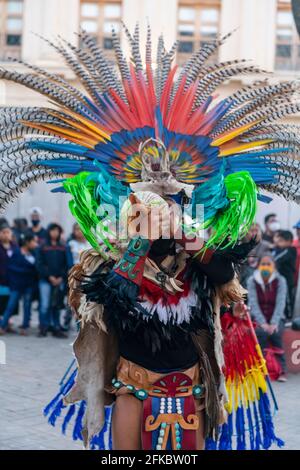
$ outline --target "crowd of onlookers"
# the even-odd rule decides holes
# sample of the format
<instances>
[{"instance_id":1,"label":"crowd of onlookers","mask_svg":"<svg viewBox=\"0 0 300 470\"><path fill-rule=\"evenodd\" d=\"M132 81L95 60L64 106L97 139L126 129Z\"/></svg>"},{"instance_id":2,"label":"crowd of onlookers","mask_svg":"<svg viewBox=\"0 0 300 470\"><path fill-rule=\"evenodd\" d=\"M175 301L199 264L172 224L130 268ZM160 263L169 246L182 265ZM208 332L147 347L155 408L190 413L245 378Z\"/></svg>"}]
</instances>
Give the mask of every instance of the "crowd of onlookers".
<instances>
[{"instance_id":1,"label":"crowd of onlookers","mask_svg":"<svg viewBox=\"0 0 300 470\"><path fill-rule=\"evenodd\" d=\"M39 317L39 336L43 337L50 333L59 338L66 337L71 319L71 313L65 303L67 288L67 272L79 259L80 251L90 248L78 225L74 224L71 235L66 237L61 226L56 223L49 224L46 230L43 226L43 215L40 207L31 208L29 224L25 218L15 219L11 228L5 218L0 219L0 335L14 331L12 317L18 313L19 303L23 301L23 320L20 326L20 334L27 335L30 324L32 304L38 305ZM294 238L292 231L281 229L277 214L270 214L265 217L264 231L257 223L253 224L244 241L248 241L254 237L257 243L240 269L240 283L249 291L247 300L252 317L255 321L257 335L263 349L268 345L282 349L281 334L286 323L300 314L300 278L299 274L300 258L300 220L292 227L297 231ZM280 359L284 381L285 364L284 355L280 355ZM61 319L61 311L65 312Z\"/></svg>"},{"instance_id":2,"label":"crowd of onlookers","mask_svg":"<svg viewBox=\"0 0 300 470\"><path fill-rule=\"evenodd\" d=\"M256 236L257 244L248 257L246 263L240 269L240 280L242 284L248 291L248 304L251 315L255 322L257 336L263 350L269 347L278 352L277 356L281 366L281 372L279 380L285 381L286 366L282 346L282 333L284 328L294 317L298 317L300 312L300 279L299 275L300 257L300 219L293 227L296 231L296 238L290 230L281 229L277 215L273 213L265 216L265 231L257 223L252 226L246 237L246 241Z\"/></svg>"},{"instance_id":3,"label":"crowd of onlookers","mask_svg":"<svg viewBox=\"0 0 300 470\"><path fill-rule=\"evenodd\" d=\"M45 337L50 332L57 338L66 338L71 318L70 311L66 307L65 316L61 319L61 312L65 306L65 298L67 290L67 272L79 260L80 252L90 247L83 236L78 224L74 224L72 234L66 239L62 227L56 223L52 223L45 229L42 223L42 212L40 208L35 207L30 210L30 221L24 218L15 219L12 228L5 218L0 219L0 334L3 335L8 332L15 332L12 317L18 313L19 303L23 300L23 320L20 326L20 334L27 335L30 325L32 304L37 301L39 316L39 337Z\"/></svg>"}]
</instances>

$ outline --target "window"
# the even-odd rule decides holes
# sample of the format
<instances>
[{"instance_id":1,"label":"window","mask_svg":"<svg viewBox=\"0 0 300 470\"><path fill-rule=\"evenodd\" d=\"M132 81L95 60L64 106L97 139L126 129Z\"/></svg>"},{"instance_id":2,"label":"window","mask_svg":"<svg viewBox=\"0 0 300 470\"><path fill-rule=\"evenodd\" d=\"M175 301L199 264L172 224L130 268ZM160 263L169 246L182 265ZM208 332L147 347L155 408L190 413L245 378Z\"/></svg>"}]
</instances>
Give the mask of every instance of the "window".
<instances>
[{"instance_id":1,"label":"window","mask_svg":"<svg viewBox=\"0 0 300 470\"><path fill-rule=\"evenodd\" d=\"M119 34L121 29L122 7L122 2L115 0L105 0L107 1L99 0L81 0L80 24L81 28L91 35L102 48L108 51L113 50L112 39L112 33L111 35L112 27Z\"/></svg>"},{"instance_id":2,"label":"window","mask_svg":"<svg viewBox=\"0 0 300 470\"><path fill-rule=\"evenodd\" d=\"M21 54L22 37L23 19L23 0L0 0L0 60L4 60L10 57L20 58Z\"/></svg>"},{"instance_id":3,"label":"window","mask_svg":"<svg viewBox=\"0 0 300 470\"><path fill-rule=\"evenodd\" d=\"M275 68L278 70L296 70L300 69L300 43L298 34L295 25L292 12L290 0L286 1L282 0L278 0L277 5L276 34L276 49Z\"/></svg>"},{"instance_id":4,"label":"window","mask_svg":"<svg viewBox=\"0 0 300 470\"><path fill-rule=\"evenodd\" d=\"M178 33L177 35L179 40L178 55L178 60L179 64L183 63L187 58L187 54L188 56L200 47L213 40L217 37L219 29L220 9L220 0L182 0L179 1L178 16ZM214 62L218 59L216 54L211 57L211 61Z\"/></svg>"}]
</instances>

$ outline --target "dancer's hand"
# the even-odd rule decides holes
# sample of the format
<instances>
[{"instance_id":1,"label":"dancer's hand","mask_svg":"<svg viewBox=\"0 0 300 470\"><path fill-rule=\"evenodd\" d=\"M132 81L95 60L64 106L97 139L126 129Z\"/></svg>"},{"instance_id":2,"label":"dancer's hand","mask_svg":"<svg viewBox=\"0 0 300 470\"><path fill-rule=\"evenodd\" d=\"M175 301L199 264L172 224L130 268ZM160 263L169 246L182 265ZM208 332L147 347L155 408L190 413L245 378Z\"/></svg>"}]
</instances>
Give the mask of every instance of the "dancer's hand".
<instances>
[{"instance_id":1,"label":"dancer's hand","mask_svg":"<svg viewBox=\"0 0 300 470\"><path fill-rule=\"evenodd\" d=\"M242 301L235 303L233 307L233 316L240 318L244 318L247 312L248 308L246 304Z\"/></svg>"},{"instance_id":2,"label":"dancer's hand","mask_svg":"<svg viewBox=\"0 0 300 470\"><path fill-rule=\"evenodd\" d=\"M128 234L130 238L141 237L153 241L163 236L170 239L173 236L171 219L169 207L164 206L158 206L151 208L140 201L135 194L131 194L129 198L131 205L128 218Z\"/></svg>"}]
</instances>

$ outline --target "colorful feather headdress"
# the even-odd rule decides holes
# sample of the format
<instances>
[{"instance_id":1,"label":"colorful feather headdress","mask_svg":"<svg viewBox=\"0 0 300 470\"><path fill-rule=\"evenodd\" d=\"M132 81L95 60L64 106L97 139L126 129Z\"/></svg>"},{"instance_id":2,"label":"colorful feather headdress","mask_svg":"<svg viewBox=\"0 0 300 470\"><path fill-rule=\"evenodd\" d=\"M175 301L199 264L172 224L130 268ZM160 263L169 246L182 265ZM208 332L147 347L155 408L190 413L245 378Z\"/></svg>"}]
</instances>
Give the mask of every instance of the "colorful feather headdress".
<instances>
[{"instance_id":1,"label":"colorful feather headdress","mask_svg":"<svg viewBox=\"0 0 300 470\"><path fill-rule=\"evenodd\" d=\"M207 65L207 60L225 40L226 36L214 41L195 52L179 71L173 64L177 43L167 52L162 36L158 42L155 73L152 66L151 30L148 26L144 68L139 43L139 28L137 24L133 35L124 27L131 49L131 61L125 60L117 33L112 32L117 69L112 65L103 52L85 32L78 34L82 48L75 46L61 38L55 43L45 40L66 62L84 88L84 93L61 77L35 66L19 61L28 68L28 72L8 71L0 67L0 78L18 83L45 95L51 103L51 107L5 107L0 109L0 206L4 207L33 182L41 179L66 178L63 184L64 190L72 194L71 210L81 226L87 239L97 248L101 239L109 246L107 227L97 209L108 202L118 208L119 196L127 196L131 190L149 188L161 194L174 194L182 190L190 197L189 214L195 219L195 207L201 203L204 208L204 226L214 228L208 245L234 244L248 229L253 220L256 208L257 190L264 189L298 202L300 198L299 139L297 126L278 122L281 118L300 111L300 103L297 99L299 81L270 84L262 82L246 86L224 99L219 99L215 93L218 86L232 77L243 74L264 73L254 66L237 60Z\"/></svg>"}]
</instances>

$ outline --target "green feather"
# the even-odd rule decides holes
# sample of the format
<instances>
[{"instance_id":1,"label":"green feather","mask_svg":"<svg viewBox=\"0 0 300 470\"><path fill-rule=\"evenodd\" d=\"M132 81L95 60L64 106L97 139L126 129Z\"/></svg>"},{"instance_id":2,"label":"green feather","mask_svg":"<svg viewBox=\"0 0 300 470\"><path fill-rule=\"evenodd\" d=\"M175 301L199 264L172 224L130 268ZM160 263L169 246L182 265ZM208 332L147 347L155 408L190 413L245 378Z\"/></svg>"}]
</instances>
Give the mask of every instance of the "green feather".
<instances>
[{"instance_id":1,"label":"green feather","mask_svg":"<svg viewBox=\"0 0 300 470\"><path fill-rule=\"evenodd\" d=\"M257 206L257 188L255 183L248 171L241 171L230 174L225 177L226 195L230 203L228 207L218 212L215 217L205 222L205 228L211 227L213 232L205 247L208 248L214 246L220 247L224 249L228 247L236 244L239 239L246 235L255 218Z\"/></svg>"},{"instance_id":2,"label":"green feather","mask_svg":"<svg viewBox=\"0 0 300 470\"><path fill-rule=\"evenodd\" d=\"M104 254L99 243L104 243L111 251L117 251L108 240L107 235L111 232L103 222L103 220L96 214L100 203L97 199L96 194L98 183L90 177L90 172L82 172L77 175L64 181L63 186L66 191L71 194L72 198L69 203L69 207L72 214L78 223L82 231L84 236L94 249Z\"/></svg>"}]
</instances>

